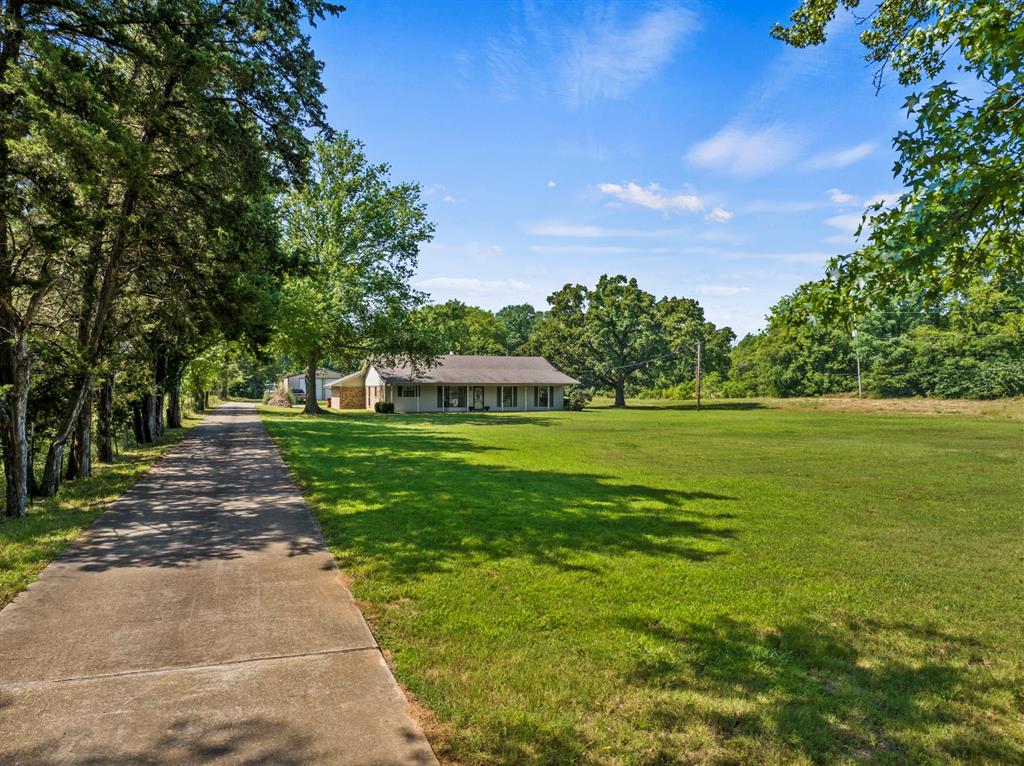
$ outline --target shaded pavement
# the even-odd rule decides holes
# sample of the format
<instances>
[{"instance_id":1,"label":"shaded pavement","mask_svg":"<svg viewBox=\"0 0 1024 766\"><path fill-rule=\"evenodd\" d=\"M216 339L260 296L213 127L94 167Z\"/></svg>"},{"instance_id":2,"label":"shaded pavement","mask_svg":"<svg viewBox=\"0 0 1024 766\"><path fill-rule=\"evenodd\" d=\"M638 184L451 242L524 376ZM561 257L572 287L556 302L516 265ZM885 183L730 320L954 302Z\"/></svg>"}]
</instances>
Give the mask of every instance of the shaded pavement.
<instances>
[{"instance_id":1,"label":"shaded pavement","mask_svg":"<svg viewBox=\"0 0 1024 766\"><path fill-rule=\"evenodd\" d=\"M345 588L302 499L252 405L234 404L216 409L101 518L82 544L70 548L0 614L0 762L16 764L190 764L194 763L399 765L437 764L349 591Z\"/></svg>"}]
</instances>

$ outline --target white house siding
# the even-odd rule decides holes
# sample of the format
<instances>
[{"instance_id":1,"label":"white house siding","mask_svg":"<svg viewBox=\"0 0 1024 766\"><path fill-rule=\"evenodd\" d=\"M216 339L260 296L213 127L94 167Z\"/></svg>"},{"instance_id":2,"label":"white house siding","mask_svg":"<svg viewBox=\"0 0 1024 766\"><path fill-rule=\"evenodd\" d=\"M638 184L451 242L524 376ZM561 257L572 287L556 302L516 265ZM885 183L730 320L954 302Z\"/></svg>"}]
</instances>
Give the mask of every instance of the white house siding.
<instances>
[{"instance_id":1,"label":"white house siding","mask_svg":"<svg viewBox=\"0 0 1024 766\"><path fill-rule=\"evenodd\" d=\"M498 386L484 386L484 406L490 408L490 412L515 411L538 411L559 410L563 409L564 386L553 386L553 395L549 406L533 406L533 386L516 386L518 401L517 406L512 408L502 408L498 400ZM398 395L399 384L388 384L386 392L386 400L395 403L395 412L467 412L469 407L457 408L438 408L437 403L437 385L419 385L419 397L403 397ZM467 385L467 405L472 404L472 385ZM372 386L369 374L367 378L367 387Z\"/></svg>"}]
</instances>

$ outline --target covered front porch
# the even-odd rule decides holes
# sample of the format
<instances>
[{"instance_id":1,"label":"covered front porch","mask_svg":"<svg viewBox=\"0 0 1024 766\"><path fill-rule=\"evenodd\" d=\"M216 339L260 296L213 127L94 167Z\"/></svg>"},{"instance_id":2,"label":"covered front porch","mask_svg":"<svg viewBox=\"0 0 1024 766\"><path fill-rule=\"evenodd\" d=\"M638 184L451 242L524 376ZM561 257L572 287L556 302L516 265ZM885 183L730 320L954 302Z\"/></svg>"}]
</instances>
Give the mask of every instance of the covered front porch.
<instances>
[{"instance_id":1,"label":"covered front porch","mask_svg":"<svg viewBox=\"0 0 1024 766\"><path fill-rule=\"evenodd\" d=\"M468 384L458 385L389 384L384 386L383 399L394 404L396 412L484 412L561 410L563 405L564 386L534 385L501 386Z\"/></svg>"}]
</instances>

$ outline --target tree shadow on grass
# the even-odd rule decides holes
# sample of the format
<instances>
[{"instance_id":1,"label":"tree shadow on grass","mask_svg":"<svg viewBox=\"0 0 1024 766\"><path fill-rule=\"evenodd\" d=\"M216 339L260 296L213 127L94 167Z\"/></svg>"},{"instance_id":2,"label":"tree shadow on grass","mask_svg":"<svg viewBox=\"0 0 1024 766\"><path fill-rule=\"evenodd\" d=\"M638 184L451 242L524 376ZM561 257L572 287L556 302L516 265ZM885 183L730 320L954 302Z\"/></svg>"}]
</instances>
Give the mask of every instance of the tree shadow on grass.
<instances>
[{"instance_id":1,"label":"tree shadow on grass","mask_svg":"<svg viewBox=\"0 0 1024 766\"><path fill-rule=\"evenodd\" d=\"M616 555L634 552L702 561L722 554L734 532L728 525L731 514L716 511L708 505L736 498L702 491L680 491L618 481L608 476L519 467L513 463L519 453L509 449L507 466L472 459L483 452L503 452L502 448L483 446L455 433L423 428L409 420L324 420L311 418L269 425L310 497L323 512L318 515L328 544L359 557L372 559L374 567L398 581L445 569L454 562L527 557L534 562L570 571L595 571L592 565L580 561L580 554Z\"/></svg>"},{"instance_id":2,"label":"tree shadow on grass","mask_svg":"<svg viewBox=\"0 0 1024 766\"><path fill-rule=\"evenodd\" d=\"M626 410L631 411L696 411L696 401L678 401L666 400L666 403L627 403ZM759 409L767 409L764 403L757 401L702 401L700 410L719 411L745 411ZM598 404L596 405L588 405L587 409L598 410L610 410L617 409L611 404Z\"/></svg>"},{"instance_id":3,"label":"tree shadow on grass","mask_svg":"<svg viewBox=\"0 0 1024 766\"><path fill-rule=\"evenodd\" d=\"M1024 703L1019 691L1019 681L992 673L981 660L986 650L975 640L937 629L900 622L853 620L827 624L816 620L790 621L768 631L724 616L713 622L668 629L657 620L624 620L624 626L647 638L655 646L636 665L628 683L645 688L657 698L653 718L665 732L681 731L698 719L709 725L726 751L749 752L750 744L776 742L816 764L863 762L894 764L931 762L1024 763L1024 743L1006 736L1013 720L1020 720ZM667 745L648 764L672 764L684 760ZM693 692L703 695L704 703L694 701ZM686 692L683 700L672 692Z\"/></svg>"}]
</instances>

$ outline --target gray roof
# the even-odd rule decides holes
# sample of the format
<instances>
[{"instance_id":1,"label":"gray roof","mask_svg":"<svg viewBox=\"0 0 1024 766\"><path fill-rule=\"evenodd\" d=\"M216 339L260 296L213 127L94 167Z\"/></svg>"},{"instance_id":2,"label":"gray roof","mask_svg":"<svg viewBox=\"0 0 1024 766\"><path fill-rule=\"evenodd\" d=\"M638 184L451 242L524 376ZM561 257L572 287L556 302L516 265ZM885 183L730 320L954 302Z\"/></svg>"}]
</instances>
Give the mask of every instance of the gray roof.
<instances>
[{"instance_id":1,"label":"gray roof","mask_svg":"<svg viewBox=\"0 0 1024 766\"><path fill-rule=\"evenodd\" d=\"M557 370L543 357L477 355L479 356L448 355L436 357L435 366L416 375L408 365L391 368L374 367L387 383L413 382L417 383L514 385L519 384L548 385L569 385L579 383L575 379Z\"/></svg>"}]
</instances>

